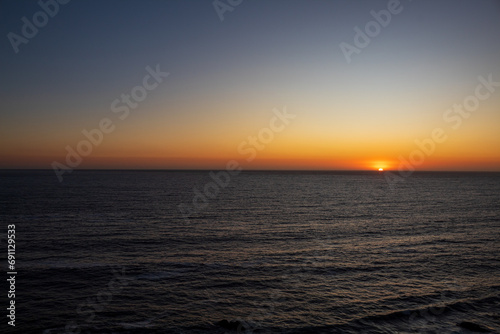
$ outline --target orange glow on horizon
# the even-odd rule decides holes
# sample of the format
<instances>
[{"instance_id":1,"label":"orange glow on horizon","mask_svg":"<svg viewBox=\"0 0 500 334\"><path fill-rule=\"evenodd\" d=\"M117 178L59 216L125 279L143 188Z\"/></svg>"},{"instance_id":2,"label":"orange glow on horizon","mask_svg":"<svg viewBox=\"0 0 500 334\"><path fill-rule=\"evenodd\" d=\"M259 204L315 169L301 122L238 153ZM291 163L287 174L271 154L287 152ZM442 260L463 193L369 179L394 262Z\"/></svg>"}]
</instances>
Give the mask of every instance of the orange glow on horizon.
<instances>
[{"instance_id":1,"label":"orange glow on horizon","mask_svg":"<svg viewBox=\"0 0 500 334\"><path fill-rule=\"evenodd\" d=\"M365 170L388 171L408 170L413 167L415 171L476 171L500 171L500 158L494 159L478 159L470 160L454 158L430 158L421 165L408 165L408 162L386 160L382 161L366 161L351 159L321 158L257 158L249 162L241 155L222 155L210 158L206 156L194 158L186 156L182 157L141 156L127 157L114 155L110 156L95 155L86 157L78 168L85 169L211 169L225 169L228 162L234 160L244 170L339 170ZM4 156L0 160L0 168L35 168L50 169L53 161L65 162L65 156L34 156L28 157L20 155Z\"/></svg>"}]
</instances>

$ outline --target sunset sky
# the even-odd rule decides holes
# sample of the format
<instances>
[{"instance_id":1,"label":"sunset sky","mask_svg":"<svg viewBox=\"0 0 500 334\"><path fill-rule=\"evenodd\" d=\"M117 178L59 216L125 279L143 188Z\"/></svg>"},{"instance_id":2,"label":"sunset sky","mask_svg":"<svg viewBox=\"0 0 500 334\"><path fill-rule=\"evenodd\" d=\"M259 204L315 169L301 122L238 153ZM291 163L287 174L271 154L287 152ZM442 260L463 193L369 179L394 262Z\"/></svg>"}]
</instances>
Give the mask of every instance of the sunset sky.
<instances>
[{"instance_id":1,"label":"sunset sky","mask_svg":"<svg viewBox=\"0 0 500 334\"><path fill-rule=\"evenodd\" d=\"M415 168L419 170L483 170L500 171L500 86L477 87L489 79L500 83L500 0L401 1L398 10L370 41L347 61L340 46L343 42L355 46L355 26L364 31L367 23L375 20L370 11L388 10L390 1L244 0L220 17L211 1L169 1L73 0L59 8L27 43L18 44L17 54L8 36L10 32L22 37L23 17L32 22L36 13L42 10L37 1L1 0L0 6L2 42L0 49L0 168L51 168L54 161L66 164L67 147L74 149L85 137L82 131L96 129L104 118L111 120L113 128L74 168L118 168L213 169L225 168L227 161L236 160L246 169L325 169L329 170L398 169L401 157L407 160L418 157L416 141L431 140L433 131L441 128L441 139ZM124 112L113 112L112 103L137 87L149 73L147 67L170 73L158 82L149 77L148 85L158 84L122 119ZM248 159L249 136L267 135L271 120L286 109L294 117L269 139L252 159ZM465 103L480 102L466 117L448 110ZM474 98L478 91L484 98ZM121 101L115 107L127 105Z\"/></svg>"}]
</instances>

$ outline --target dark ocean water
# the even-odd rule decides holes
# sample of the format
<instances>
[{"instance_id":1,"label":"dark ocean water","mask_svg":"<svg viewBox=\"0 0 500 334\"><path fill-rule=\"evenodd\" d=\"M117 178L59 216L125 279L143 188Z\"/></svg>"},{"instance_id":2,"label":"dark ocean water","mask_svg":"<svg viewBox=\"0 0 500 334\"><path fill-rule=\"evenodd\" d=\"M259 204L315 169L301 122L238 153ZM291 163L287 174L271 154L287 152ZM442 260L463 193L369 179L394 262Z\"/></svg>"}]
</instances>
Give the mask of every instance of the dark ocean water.
<instances>
[{"instance_id":1,"label":"dark ocean water","mask_svg":"<svg viewBox=\"0 0 500 334\"><path fill-rule=\"evenodd\" d=\"M2 333L233 333L469 333L457 324L467 321L500 334L500 174L448 173L415 173L392 190L381 173L320 173L244 172L232 178L228 186L187 220L179 213L178 204L192 204L195 186L200 189L211 180L208 172L122 171L74 171L60 184L52 171L0 171L0 200L2 228L2 255L6 253L6 224L16 224L17 263L16 296L16 328L6 327L7 299L2 291ZM239 322L232 330L215 323L224 319Z\"/></svg>"}]
</instances>

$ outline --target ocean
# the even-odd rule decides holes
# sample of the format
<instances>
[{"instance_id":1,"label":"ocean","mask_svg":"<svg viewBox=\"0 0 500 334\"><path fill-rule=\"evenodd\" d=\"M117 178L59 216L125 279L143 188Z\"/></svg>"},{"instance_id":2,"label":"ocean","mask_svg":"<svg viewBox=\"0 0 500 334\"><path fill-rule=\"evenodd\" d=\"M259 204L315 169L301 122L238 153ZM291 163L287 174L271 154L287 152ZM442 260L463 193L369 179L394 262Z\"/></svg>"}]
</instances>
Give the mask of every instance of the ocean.
<instances>
[{"instance_id":1,"label":"ocean","mask_svg":"<svg viewBox=\"0 0 500 334\"><path fill-rule=\"evenodd\" d=\"M485 331L500 333L500 173L416 172L391 188L381 172L242 172L214 187L210 171L73 171L60 184L52 171L24 171L0 170L1 237L4 277L7 276L7 226L14 223L16 239L15 327L9 325L7 292L9 288L4 279L2 303L2 333L45 334L76 333L470 333Z\"/></svg>"}]
</instances>

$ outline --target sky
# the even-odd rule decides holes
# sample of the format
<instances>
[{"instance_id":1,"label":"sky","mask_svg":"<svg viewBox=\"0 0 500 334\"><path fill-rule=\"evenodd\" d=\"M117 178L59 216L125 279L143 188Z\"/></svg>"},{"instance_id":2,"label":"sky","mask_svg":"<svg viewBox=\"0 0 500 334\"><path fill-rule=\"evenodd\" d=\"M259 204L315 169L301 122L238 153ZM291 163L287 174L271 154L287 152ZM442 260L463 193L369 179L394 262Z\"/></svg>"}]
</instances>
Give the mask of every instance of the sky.
<instances>
[{"instance_id":1,"label":"sky","mask_svg":"<svg viewBox=\"0 0 500 334\"><path fill-rule=\"evenodd\" d=\"M454 170L500 171L500 0L392 0L388 1L318 0L191 0L127 0L43 0L39 1L0 0L0 19L0 168L87 169L95 168L154 169L225 169L232 160L247 169L373 170L377 169Z\"/></svg>"}]
</instances>

